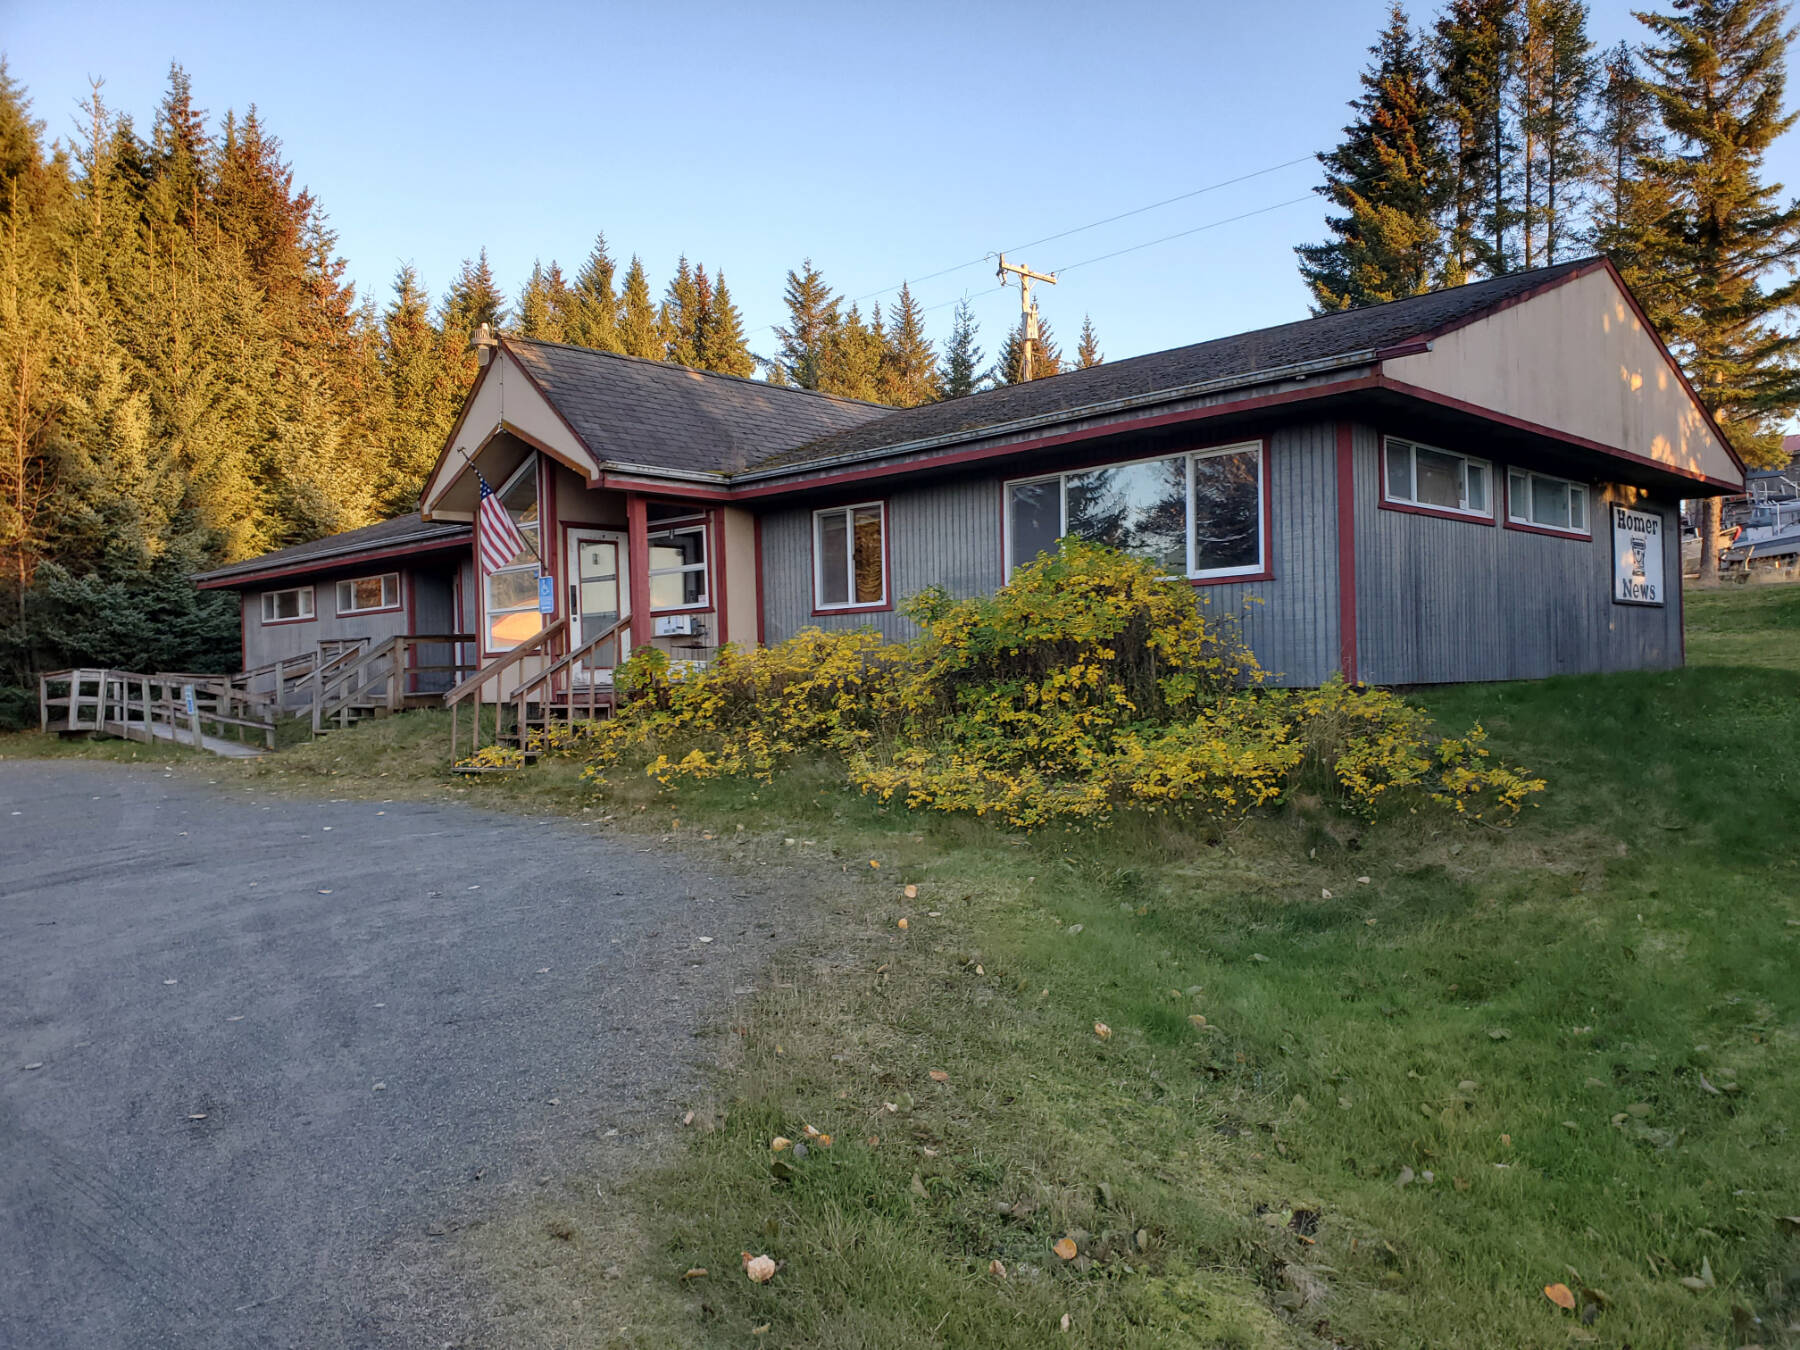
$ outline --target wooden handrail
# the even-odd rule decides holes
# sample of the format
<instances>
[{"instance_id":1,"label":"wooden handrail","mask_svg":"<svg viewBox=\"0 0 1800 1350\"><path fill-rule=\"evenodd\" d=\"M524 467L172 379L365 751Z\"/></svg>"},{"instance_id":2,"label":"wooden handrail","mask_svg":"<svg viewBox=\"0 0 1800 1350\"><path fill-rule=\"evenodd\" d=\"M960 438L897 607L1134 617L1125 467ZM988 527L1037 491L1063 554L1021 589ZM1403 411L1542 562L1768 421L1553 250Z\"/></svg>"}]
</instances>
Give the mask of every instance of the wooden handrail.
<instances>
[{"instance_id":1,"label":"wooden handrail","mask_svg":"<svg viewBox=\"0 0 1800 1350\"><path fill-rule=\"evenodd\" d=\"M592 653L601 644L629 626L631 617L628 613L623 615L612 625L576 649L571 651L533 678L517 687L514 692L515 696L529 693Z\"/></svg>"},{"instance_id":2,"label":"wooden handrail","mask_svg":"<svg viewBox=\"0 0 1800 1350\"><path fill-rule=\"evenodd\" d=\"M543 646L563 633L568 628L568 619L564 617L525 642L492 660L443 695L445 706L451 706L462 701L473 691L480 689L522 660L534 655L541 655Z\"/></svg>"}]
</instances>

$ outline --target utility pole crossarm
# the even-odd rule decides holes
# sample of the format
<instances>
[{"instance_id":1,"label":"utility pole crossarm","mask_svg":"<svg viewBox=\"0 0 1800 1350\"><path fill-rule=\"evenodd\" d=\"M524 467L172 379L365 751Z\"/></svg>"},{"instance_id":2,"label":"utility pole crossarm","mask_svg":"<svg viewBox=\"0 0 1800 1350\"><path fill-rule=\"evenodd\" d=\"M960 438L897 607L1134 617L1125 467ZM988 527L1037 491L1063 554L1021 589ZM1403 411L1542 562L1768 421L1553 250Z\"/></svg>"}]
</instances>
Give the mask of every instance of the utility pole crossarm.
<instances>
[{"instance_id":1,"label":"utility pole crossarm","mask_svg":"<svg viewBox=\"0 0 1800 1350\"><path fill-rule=\"evenodd\" d=\"M1008 273L1019 277L1021 293L1022 332L1021 379L1028 382L1033 376L1033 353L1038 340L1038 313L1036 304L1031 295L1033 282L1042 282L1053 285L1057 283L1056 273L1037 273L1024 264L1009 263L1002 252L998 257L997 275L1002 286L1006 284Z\"/></svg>"}]
</instances>

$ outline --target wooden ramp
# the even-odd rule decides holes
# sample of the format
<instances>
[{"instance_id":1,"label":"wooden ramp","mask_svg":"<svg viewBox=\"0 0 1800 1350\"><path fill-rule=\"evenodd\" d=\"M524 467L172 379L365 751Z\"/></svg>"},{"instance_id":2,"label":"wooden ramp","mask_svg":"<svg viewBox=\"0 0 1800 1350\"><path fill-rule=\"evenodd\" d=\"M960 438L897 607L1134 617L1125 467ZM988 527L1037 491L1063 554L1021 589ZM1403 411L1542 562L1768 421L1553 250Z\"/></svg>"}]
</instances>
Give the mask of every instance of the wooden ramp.
<instances>
[{"instance_id":1,"label":"wooden ramp","mask_svg":"<svg viewBox=\"0 0 1800 1350\"><path fill-rule=\"evenodd\" d=\"M176 674L145 674L102 669L54 671L40 676L40 728L45 732L101 734L148 742L155 740L194 746L223 757L249 758L275 747L275 709L269 701L243 692L223 677Z\"/></svg>"}]
</instances>

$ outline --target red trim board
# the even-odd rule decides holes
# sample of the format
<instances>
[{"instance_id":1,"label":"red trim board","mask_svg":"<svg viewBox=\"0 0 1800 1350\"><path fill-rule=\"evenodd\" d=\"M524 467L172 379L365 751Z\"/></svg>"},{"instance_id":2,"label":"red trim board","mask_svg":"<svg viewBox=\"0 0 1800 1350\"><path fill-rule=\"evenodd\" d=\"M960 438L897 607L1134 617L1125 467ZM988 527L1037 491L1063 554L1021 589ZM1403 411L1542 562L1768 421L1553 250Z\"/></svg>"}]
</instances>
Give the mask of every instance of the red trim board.
<instances>
[{"instance_id":1,"label":"red trim board","mask_svg":"<svg viewBox=\"0 0 1800 1350\"><path fill-rule=\"evenodd\" d=\"M259 582L292 576L349 570L365 563L395 557L413 556L434 552L461 552L470 546L471 539L454 538L437 540L422 544L378 550L372 552L344 554L223 579L210 580L196 583L198 589L245 589Z\"/></svg>"}]
</instances>

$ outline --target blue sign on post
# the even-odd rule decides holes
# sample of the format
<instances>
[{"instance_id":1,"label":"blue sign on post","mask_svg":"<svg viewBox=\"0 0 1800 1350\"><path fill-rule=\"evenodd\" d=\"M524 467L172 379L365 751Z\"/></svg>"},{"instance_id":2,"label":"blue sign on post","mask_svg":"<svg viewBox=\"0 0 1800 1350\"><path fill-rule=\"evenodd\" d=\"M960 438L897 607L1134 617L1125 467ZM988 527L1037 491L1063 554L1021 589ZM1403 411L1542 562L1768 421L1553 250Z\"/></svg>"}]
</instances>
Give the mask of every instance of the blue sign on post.
<instances>
[{"instance_id":1,"label":"blue sign on post","mask_svg":"<svg viewBox=\"0 0 1800 1350\"><path fill-rule=\"evenodd\" d=\"M541 614L550 614L554 612L555 606L555 582L553 577L540 572L538 579L538 609Z\"/></svg>"}]
</instances>

